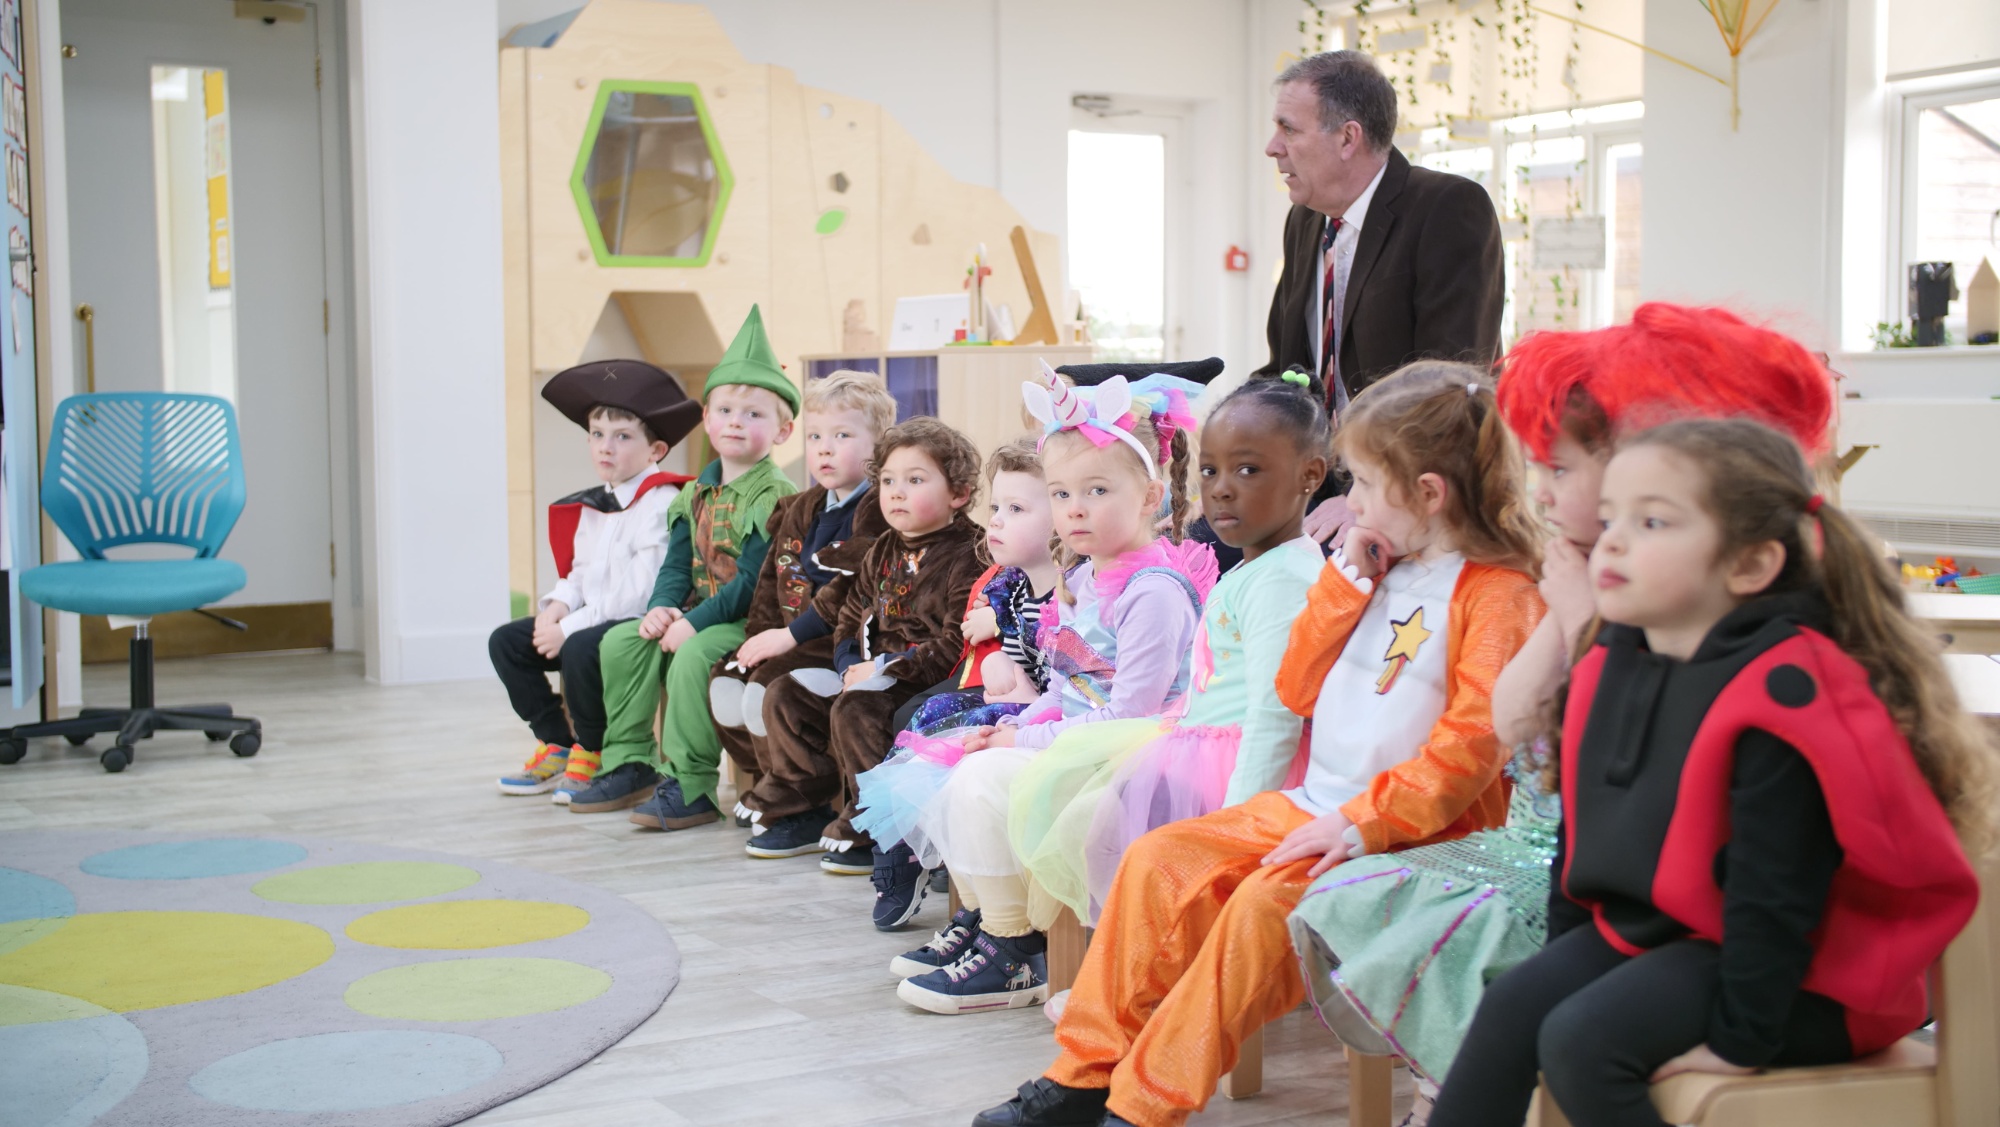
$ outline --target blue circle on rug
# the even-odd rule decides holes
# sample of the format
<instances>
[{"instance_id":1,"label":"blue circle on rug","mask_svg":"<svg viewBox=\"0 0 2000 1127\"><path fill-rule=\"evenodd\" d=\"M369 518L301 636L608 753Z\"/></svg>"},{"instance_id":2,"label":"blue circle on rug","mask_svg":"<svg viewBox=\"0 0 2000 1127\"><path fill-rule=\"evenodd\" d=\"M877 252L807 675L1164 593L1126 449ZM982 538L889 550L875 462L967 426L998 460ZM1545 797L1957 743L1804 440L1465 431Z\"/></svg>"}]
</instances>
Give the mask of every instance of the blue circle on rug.
<instances>
[{"instance_id":1,"label":"blue circle on rug","mask_svg":"<svg viewBox=\"0 0 2000 1127\"><path fill-rule=\"evenodd\" d=\"M174 880L226 876L265 871L297 863L308 856L307 848L293 843L263 839L206 839L138 845L96 854L85 859L80 866L84 872L101 877L130 880Z\"/></svg>"},{"instance_id":2,"label":"blue circle on rug","mask_svg":"<svg viewBox=\"0 0 2000 1127\"><path fill-rule=\"evenodd\" d=\"M67 996L11 986L0 986L0 1011L18 1019L0 1024L0 1090L7 1093L6 1123L20 1127L89 1123L125 1100L145 1076L150 1058L144 1036L127 1018Z\"/></svg>"},{"instance_id":3,"label":"blue circle on rug","mask_svg":"<svg viewBox=\"0 0 2000 1127\"><path fill-rule=\"evenodd\" d=\"M0 867L0 924L24 920L65 918L75 913L75 898L64 885L52 880L16 869Z\"/></svg>"},{"instance_id":4,"label":"blue circle on rug","mask_svg":"<svg viewBox=\"0 0 2000 1127\"><path fill-rule=\"evenodd\" d=\"M33 943L58 929L75 914L75 901L70 891L62 884L22 870L0 867L0 955Z\"/></svg>"},{"instance_id":5,"label":"blue circle on rug","mask_svg":"<svg viewBox=\"0 0 2000 1127\"><path fill-rule=\"evenodd\" d=\"M391 1107L445 1096L476 1086L500 1072L504 1062L501 1052L486 1040L461 1034L399 1030L373 1030L322 1034L270 1042L216 1061L193 1075L188 1084L198 1094L219 1103L252 1110L295 1113L351 1112Z\"/></svg>"}]
</instances>

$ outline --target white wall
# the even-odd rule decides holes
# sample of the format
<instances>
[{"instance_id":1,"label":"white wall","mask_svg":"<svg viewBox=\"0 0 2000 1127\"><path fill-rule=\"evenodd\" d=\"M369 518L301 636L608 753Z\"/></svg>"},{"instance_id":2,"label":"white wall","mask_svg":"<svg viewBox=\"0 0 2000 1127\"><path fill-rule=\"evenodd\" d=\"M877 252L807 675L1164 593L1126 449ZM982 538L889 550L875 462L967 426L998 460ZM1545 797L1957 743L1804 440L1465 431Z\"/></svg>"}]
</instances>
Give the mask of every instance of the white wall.
<instances>
[{"instance_id":1,"label":"white wall","mask_svg":"<svg viewBox=\"0 0 2000 1127\"><path fill-rule=\"evenodd\" d=\"M1888 0L1887 43L1887 71L1894 76L1929 73L2000 62L2000 4L1992 0Z\"/></svg>"},{"instance_id":2,"label":"white wall","mask_svg":"<svg viewBox=\"0 0 2000 1127\"><path fill-rule=\"evenodd\" d=\"M498 121L497 57L491 34L496 18L494 0L348 0L354 192L365 655L368 676L389 683L490 676L485 637L508 613L504 435Z\"/></svg>"},{"instance_id":3,"label":"white wall","mask_svg":"<svg viewBox=\"0 0 2000 1127\"><path fill-rule=\"evenodd\" d=\"M1833 346L1839 256L1836 238L1840 203L1840 99L1836 96L1847 0L1781 4L1743 54L1741 66L1741 125L1731 131L1729 92L1721 85L1650 54L1643 63L1646 95L1642 291L1645 298L1725 304L1772 322L1818 349ZM1649 45L1725 75L1730 61L1708 12L1695 3L1648 3L1644 36Z\"/></svg>"}]
</instances>

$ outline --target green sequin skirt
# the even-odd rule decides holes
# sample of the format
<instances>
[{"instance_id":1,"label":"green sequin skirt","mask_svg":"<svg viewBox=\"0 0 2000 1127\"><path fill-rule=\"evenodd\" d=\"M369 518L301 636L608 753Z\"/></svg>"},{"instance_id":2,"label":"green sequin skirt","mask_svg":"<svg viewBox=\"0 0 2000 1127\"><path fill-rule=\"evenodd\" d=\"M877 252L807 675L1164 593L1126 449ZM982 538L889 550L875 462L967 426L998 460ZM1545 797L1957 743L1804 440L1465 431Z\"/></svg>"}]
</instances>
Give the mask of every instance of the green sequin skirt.
<instances>
[{"instance_id":1,"label":"green sequin skirt","mask_svg":"<svg viewBox=\"0 0 2000 1127\"><path fill-rule=\"evenodd\" d=\"M1541 948L1546 932L1546 909L1556 821L1537 814L1532 799L1518 787L1507 826L1450 842L1348 861L1312 883L1289 921L1311 999L1323 1022L1345 1043L1360 1052L1404 1057L1418 1076L1440 1083L1447 1073L1488 982Z\"/></svg>"}]
</instances>

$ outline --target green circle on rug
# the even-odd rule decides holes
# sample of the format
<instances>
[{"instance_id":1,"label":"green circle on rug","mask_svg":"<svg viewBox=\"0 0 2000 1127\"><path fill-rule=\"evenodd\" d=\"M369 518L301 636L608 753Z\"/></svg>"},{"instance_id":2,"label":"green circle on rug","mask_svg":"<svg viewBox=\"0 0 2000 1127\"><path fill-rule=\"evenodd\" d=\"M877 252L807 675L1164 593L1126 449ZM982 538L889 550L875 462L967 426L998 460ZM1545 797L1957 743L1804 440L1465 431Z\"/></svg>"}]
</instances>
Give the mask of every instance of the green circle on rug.
<instances>
[{"instance_id":1,"label":"green circle on rug","mask_svg":"<svg viewBox=\"0 0 2000 1127\"><path fill-rule=\"evenodd\" d=\"M335 953L333 938L320 928L296 921L220 912L134 911L77 915L40 940L0 956L0 982L72 996L120 1013L151 1009L246 993L295 977L327 961Z\"/></svg>"},{"instance_id":2,"label":"green circle on rug","mask_svg":"<svg viewBox=\"0 0 2000 1127\"><path fill-rule=\"evenodd\" d=\"M410 964L375 972L354 982L343 995L347 1006L361 1013L385 1019L430 1022L497 1020L551 1012L592 1000L611 988L611 975L567 960L540 958L474 958Z\"/></svg>"},{"instance_id":3,"label":"green circle on rug","mask_svg":"<svg viewBox=\"0 0 2000 1127\"><path fill-rule=\"evenodd\" d=\"M266 879L252 886L253 893L269 901L309 905L347 905L422 899L457 891L479 882L481 874L468 867L441 863L413 861L382 861L331 865L291 872Z\"/></svg>"},{"instance_id":4,"label":"green circle on rug","mask_svg":"<svg viewBox=\"0 0 2000 1127\"><path fill-rule=\"evenodd\" d=\"M580 930L590 922L590 913L573 905L541 901L509 900L459 900L391 908L364 915L348 925L346 933L351 939L372 945L392 948L465 950L508 946L556 938Z\"/></svg>"}]
</instances>

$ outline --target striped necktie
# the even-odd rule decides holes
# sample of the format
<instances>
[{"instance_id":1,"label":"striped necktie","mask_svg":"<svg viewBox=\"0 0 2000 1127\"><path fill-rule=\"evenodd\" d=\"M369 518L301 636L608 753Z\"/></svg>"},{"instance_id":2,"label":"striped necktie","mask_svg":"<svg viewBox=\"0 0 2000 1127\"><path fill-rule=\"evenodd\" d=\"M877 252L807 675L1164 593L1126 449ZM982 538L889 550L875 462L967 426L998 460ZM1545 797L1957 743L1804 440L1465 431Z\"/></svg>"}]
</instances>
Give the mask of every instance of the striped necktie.
<instances>
[{"instance_id":1,"label":"striped necktie","mask_svg":"<svg viewBox=\"0 0 2000 1127\"><path fill-rule=\"evenodd\" d=\"M1336 399L1333 390L1336 374L1336 333L1339 312L1336 308L1336 256L1333 249L1344 220L1338 218L1331 218L1326 225L1322 240L1322 254L1324 269L1322 288L1323 301L1322 320L1321 374L1330 404Z\"/></svg>"}]
</instances>

